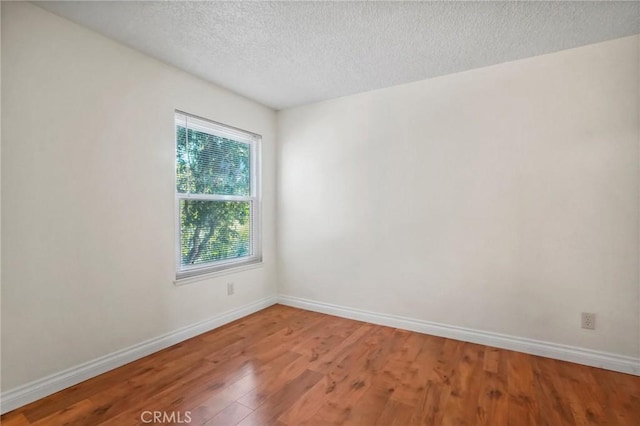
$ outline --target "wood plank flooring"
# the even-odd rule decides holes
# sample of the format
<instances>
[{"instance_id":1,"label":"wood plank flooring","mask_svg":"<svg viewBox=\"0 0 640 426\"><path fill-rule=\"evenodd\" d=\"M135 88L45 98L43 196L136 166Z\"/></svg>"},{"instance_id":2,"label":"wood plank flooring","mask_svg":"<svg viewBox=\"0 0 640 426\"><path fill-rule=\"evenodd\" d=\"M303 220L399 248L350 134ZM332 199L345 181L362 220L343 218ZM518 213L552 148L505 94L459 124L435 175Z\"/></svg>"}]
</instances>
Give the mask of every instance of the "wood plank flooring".
<instances>
[{"instance_id":1,"label":"wood plank flooring","mask_svg":"<svg viewBox=\"0 0 640 426\"><path fill-rule=\"evenodd\" d=\"M233 426L266 425L282 426L319 425L405 426L410 425L640 425L640 377L633 376L489 347L436 337L276 305L262 311L79 384L2 416L2 426L31 425L109 425L176 424Z\"/></svg>"}]
</instances>

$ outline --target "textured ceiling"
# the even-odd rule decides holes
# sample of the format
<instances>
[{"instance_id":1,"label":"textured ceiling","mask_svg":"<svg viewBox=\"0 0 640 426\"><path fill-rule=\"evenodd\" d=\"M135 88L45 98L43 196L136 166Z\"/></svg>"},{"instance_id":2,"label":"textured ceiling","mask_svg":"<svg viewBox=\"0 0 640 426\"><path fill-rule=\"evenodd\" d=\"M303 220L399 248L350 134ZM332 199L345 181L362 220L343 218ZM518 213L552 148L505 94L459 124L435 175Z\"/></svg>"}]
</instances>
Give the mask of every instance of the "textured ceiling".
<instances>
[{"instance_id":1,"label":"textured ceiling","mask_svg":"<svg viewBox=\"0 0 640 426\"><path fill-rule=\"evenodd\" d=\"M640 33L640 3L628 2L362 2L36 2L42 7L191 73L276 109L283 108L413 81Z\"/></svg>"}]
</instances>

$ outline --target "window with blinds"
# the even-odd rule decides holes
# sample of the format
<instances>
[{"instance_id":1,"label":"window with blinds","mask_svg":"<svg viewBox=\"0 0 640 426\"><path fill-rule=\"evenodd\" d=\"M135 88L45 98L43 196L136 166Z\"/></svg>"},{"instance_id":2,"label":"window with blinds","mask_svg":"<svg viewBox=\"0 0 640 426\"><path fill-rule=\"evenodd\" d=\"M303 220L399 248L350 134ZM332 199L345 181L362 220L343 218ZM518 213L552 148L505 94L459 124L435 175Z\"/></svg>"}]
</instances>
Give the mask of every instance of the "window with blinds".
<instances>
[{"instance_id":1,"label":"window with blinds","mask_svg":"<svg viewBox=\"0 0 640 426\"><path fill-rule=\"evenodd\" d=\"M175 113L176 149L176 193L177 239L176 250L178 279L235 267L261 261L259 234L260 213L259 192L259 148L260 136L180 112Z\"/></svg>"}]
</instances>

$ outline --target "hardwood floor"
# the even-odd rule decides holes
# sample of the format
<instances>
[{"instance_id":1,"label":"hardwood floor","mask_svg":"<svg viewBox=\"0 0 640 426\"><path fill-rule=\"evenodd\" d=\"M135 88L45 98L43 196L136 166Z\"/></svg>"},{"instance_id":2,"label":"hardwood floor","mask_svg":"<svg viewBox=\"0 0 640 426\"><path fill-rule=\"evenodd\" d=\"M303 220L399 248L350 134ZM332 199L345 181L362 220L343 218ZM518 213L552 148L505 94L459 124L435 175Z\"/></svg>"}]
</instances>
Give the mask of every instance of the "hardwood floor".
<instances>
[{"instance_id":1,"label":"hardwood floor","mask_svg":"<svg viewBox=\"0 0 640 426\"><path fill-rule=\"evenodd\" d=\"M223 425L384 425L640 425L640 377L633 376L504 350L349 320L283 306L276 305L255 314L84 382L2 416L2 425L125 425L152 424L154 412L161 424Z\"/></svg>"}]
</instances>

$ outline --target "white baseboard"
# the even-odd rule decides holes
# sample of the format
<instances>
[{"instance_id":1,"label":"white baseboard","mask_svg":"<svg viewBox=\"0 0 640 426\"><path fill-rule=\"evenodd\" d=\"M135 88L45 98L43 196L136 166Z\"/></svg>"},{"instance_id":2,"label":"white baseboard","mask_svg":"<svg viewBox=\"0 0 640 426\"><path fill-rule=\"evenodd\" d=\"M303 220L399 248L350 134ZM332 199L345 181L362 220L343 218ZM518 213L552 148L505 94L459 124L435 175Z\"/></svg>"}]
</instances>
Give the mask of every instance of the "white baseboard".
<instances>
[{"instance_id":1,"label":"white baseboard","mask_svg":"<svg viewBox=\"0 0 640 426\"><path fill-rule=\"evenodd\" d=\"M34 381L2 393L0 397L0 410L2 414L79 383L103 373L146 356L175 344L196 336L253 313L277 303L276 296L260 300L220 314L194 324L101 357L49 376Z\"/></svg>"},{"instance_id":2,"label":"white baseboard","mask_svg":"<svg viewBox=\"0 0 640 426\"><path fill-rule=\"evenodd\" d=\"M278 303L289 306L361 321L437 336L536 355L605 369L640 376L640 358L629 357L577 347L536 340L448 325L404 317L373 312L285 295L279 295Z\"/></svg>"},{"instance_id":3,"label":"white baseboard","mask_svg":"<svg viewBox=\"0 0 640 426\"><path fill-rule=\"evenodd\" d=\"M576 347L448 325L392 315L378 313L284 295L269 297L223 313L197 323L118 351L4 392L0 396L0 410L2 414L148 355L256 312L276 303L337 316L443 337L526 353L640 376L640 359Z\"/></svg>"}]
</instances>

